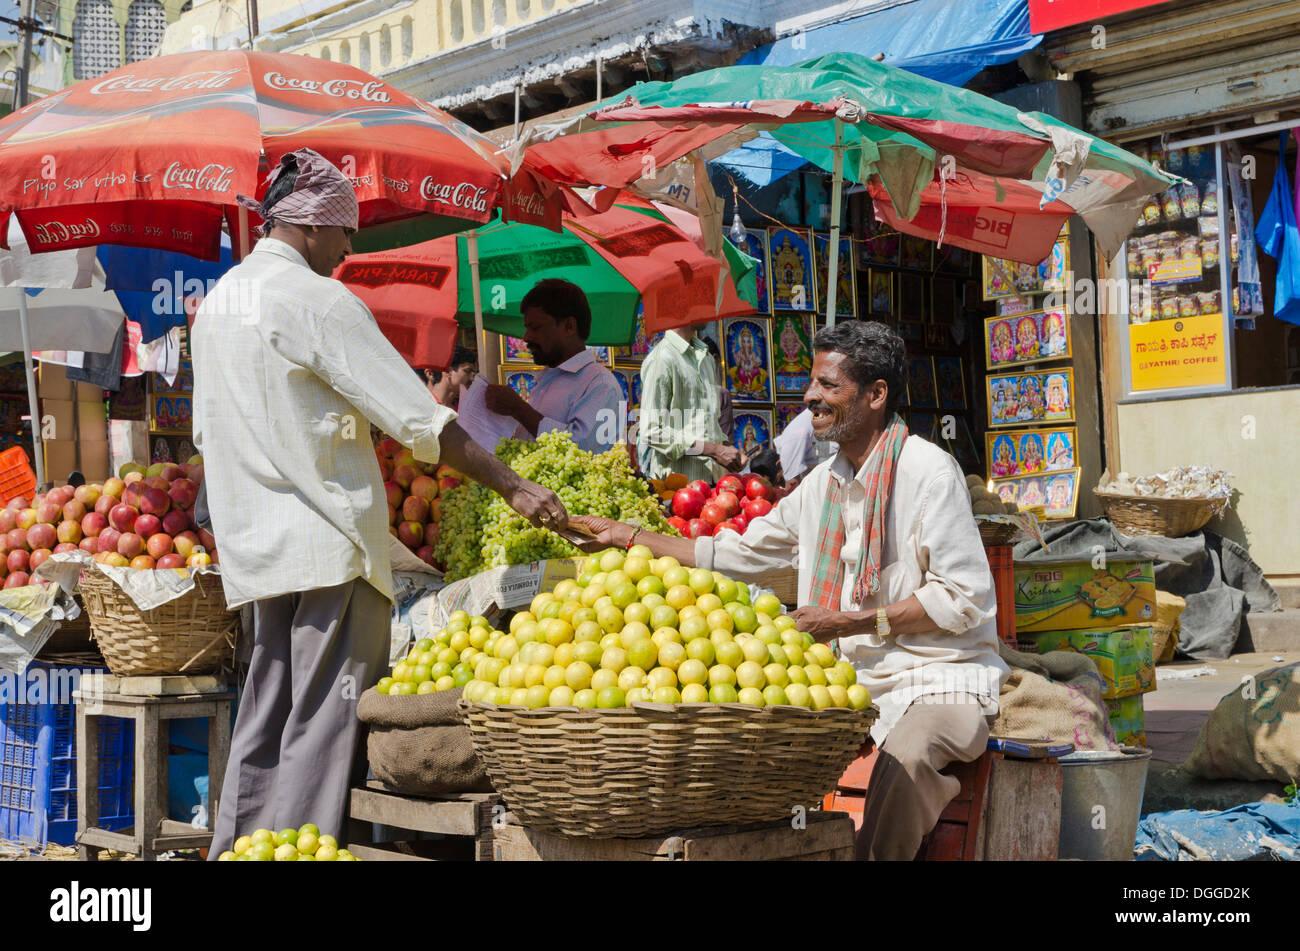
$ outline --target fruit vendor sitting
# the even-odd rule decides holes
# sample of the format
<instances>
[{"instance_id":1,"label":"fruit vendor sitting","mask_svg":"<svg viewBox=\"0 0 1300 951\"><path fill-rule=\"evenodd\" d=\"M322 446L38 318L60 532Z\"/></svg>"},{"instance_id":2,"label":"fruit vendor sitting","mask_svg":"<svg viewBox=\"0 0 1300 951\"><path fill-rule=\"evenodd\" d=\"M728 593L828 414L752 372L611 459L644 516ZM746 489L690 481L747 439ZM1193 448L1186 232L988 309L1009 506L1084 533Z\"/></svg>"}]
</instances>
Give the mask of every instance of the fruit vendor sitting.
<instances>
[{"instance_id":1,"label":"fruit vendor sitting","mask_svg":"<svg viewBox=\"0 0 1300 951\"><path fill-rule=\"evenodd\" d=\"M452 410L438 404L383 335L366 306L330 274L351 250L349 237L359 226L359 205L350 179L315 151L304 149L283 156L270 177L264 200L238 199L263 217L262 238L251 253L222 277L197 312L193 330L194 437L206 460L207 509L221 548L222 584L230 608L252 603L251 661L239 704L210 855L213 859L231 847L236 829L297 827L310 819L329 834L342 835L348 789L364 776L365 759L355 703L388 667L392 590L385 488L368 432L371 420L426 463L443 462L492 488L535 525L563 526L568 516L555 493L521 478L466 437Z\"/></svg>"},{"instance_id":2,"label":"fruit vendor sitting","mask_svg":"<svg viewBox=\"0 0 1300 951\"><path fill-rule=\"evenodd\" d=\"M623 393L616 377L586 349L592 318L586 295L578 286L562 278L543 279L526 294L521 303L525 330L524 340L534 360L544 369L526 400L507 385L490 384L485 398L489 410L515 419L520 424L515 437L529 439L554 430L568 430L579 448L598 454L622 443Z\"/></svg>"},{"instance_id":3,"label":"fruit vendor sitting","mask_svg":"<svg viewBox=\"0 0 1300 951\"><path fill-rule=\"evenodd\" d=\"M578 517L597 537L587 548L646 544L653 553L761 585L778 569L798 567L798 609L792 613L800 629L821 642L835 642L881 710L872 734L882 748L868 787L863 826L858 838L858 858L910 860L959 788L959 781L939 772L952 761L973 761L984 752L1001 685L1009 673L997 650L993 580L972 513L964 477L951 455L909 431L895 410L904 381L905 347L900 337L880 323L848 321L817 332L811 384L804 398L816 438L838 442L837 455L818 466L767 515L751 521L745 534L727 532L691 540L661 536L604 518Z\"/></svg>"}]
</instances>

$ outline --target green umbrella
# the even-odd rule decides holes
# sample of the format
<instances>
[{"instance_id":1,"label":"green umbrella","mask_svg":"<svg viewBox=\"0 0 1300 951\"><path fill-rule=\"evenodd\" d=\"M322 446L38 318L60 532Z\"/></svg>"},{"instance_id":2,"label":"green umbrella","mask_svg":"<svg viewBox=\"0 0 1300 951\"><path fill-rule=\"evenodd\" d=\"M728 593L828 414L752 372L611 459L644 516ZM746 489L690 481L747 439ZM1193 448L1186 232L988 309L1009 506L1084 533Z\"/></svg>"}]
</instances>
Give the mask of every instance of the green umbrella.
<instances>
[{"instance_id":1,"label":"green umbrella","mask_svg":"<svg viewBox=\"0 0 1300 951\"><path fill-rule=\"evenodd\" d=\"M649 204L630 199L598 214L585 217L564 216L560 234L535 226L497 220L468 235L449 236L406 248L349 257L335 274L367 303L380 325L407 360L417 366L445 366L454 342L455 322L476 327L476 295L482 312L482 328L506 335L524 336L521 300L543 278L564 278L584 289L593 314L589 345L630 345L639 320L644 320L647 337L665 329L750 313L756 309L756 260L724 241L725 269L669 218Z\"/></svg>"}]
</instances>

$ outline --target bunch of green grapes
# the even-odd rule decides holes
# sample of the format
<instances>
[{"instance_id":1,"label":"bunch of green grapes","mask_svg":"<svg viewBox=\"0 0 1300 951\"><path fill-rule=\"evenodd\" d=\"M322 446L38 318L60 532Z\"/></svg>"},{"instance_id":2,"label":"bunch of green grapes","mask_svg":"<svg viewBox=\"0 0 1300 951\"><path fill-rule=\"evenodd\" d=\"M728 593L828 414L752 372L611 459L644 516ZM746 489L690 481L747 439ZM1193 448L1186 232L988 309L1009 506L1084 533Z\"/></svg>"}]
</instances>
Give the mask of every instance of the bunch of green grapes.
<instances>
[{"instance_id":1,"label":"bunch of green grapes","mask_svg":"<svg viewBox=\"0 0 1300 951\"><path fill-rule=\"evenodd\" d=\"M602 516L638 525L652 532L675 535L648 486L634 475L626 450L619 446L598 455L580 449L566 430L544 433L535 441L501 440L495 455L522 477L554 490L570 515ZM578 554L576 547L545 529L534 527L511 509L503 499L479 485L468 482L447 494L443 507L442 529L435 556L447 566L446 577L451 581L500 565L521 564Z\"/></svg>"}]
</instances>

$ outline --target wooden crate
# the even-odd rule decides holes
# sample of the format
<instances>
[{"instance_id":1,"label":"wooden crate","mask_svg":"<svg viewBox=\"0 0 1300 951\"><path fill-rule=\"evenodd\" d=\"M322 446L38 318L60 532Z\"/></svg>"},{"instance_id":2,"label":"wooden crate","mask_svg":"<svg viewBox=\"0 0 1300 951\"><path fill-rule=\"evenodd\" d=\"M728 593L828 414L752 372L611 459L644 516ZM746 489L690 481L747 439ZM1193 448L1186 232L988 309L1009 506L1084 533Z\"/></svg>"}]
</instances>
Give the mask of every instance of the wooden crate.
<instances>
[{"instance_id":1,"label":"wooden crate","mask_svg":"<svg viewBox=\"0 0 1300 951\"><path fill-rule=\"evenodd\" d=\"M475 793L422 798L392 792L373 779L364 786L351 789L349 800L349 851L360 860L450 860L483 861L492 860L493 825L501 825L506 812L501 798L494 793ZM372 843L372 822L416 833L432 833L446 838L432 840L415 837L396 842Z\"/></svg>"},{"instance_id":2,"label":"wooden crate","mask_svg":"<svg viewBox=\"0 0 1300 951\"><path fill-rule=\"evenodd\" d=\"M850 818L837 813L809 812L797 828L791 819L741 827L709 827L638 839L598 839L570 837L534 831L518 824L508 812L504 826L493 834L493 858L498 861L815 861L819 860L852 861L854 856L854 827Z\"/></svg>"}]
</instances>

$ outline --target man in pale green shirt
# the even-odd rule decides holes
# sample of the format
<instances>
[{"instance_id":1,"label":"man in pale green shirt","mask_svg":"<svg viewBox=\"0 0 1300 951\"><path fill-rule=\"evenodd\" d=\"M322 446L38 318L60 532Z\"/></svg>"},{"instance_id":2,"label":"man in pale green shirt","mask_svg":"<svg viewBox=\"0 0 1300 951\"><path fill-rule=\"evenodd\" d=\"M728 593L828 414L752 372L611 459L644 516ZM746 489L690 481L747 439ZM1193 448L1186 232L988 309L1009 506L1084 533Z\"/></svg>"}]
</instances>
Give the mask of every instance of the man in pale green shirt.
<instances>
[{"instance_id":1,"label":"man in pale green shirt","mask_svg":"<svg viewBox=\"0 0 1300 951\"><path fill-rule=\"evenodd\" d=\"M745 459L740 450L728 444L719 424L720 396L715 361L692 327L669 330L646 358L641 368L642 394L637 440L638 464L648 478L662 478L674 472L713 483L727 471L737 472L745 466Z\"/></svg>"}]
</instances>

